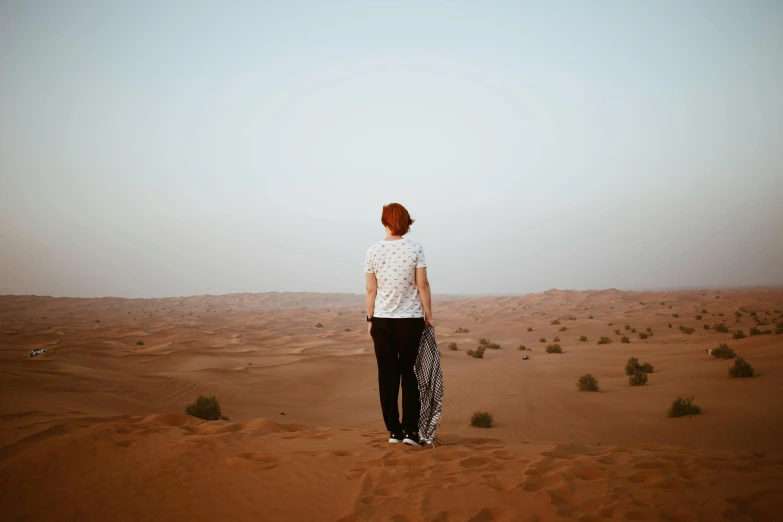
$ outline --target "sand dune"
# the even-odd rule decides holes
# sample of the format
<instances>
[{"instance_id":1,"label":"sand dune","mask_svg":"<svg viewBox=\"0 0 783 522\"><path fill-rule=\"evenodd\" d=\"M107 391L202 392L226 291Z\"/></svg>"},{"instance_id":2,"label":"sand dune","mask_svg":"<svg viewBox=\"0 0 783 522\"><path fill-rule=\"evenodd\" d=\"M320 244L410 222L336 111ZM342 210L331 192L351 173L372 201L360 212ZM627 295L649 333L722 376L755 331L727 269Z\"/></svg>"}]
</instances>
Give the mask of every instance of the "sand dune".
<instances>
[{"instance_id":1,"label":"sand dune","mask_svg":"<svg viewBox=\"0 0 783 522\"><path fill-rule=\"evenodd\" d=\"M736 521L779 520L783 507L783 406L783 334L748 335L751 327L774 330L783 317L783 290L647 292L553 290L535 295L440 300L435 308L446 390L439 448L388 446L378 406L375 362L364 319L363 296L322 294L242 294L161 299L63 299L0 295L0 520L541 520L729 520ZM724 342L754 365L757 378L728 379L729 364L704 353ZM216 394L229 421L206 422L181 414L198 394ZM631 355L650 362L655 368L644 387L630 387L623 367ZM678 397L691 397L703 408L701 416L667 419L667 407ZM491 430L469 427L470 415L477 410L491 411L497 424ZM600 379L600 393L578 393L574 382L586 372ZM477 360L464 354L484 337L502 346ZM548 355L543 348L557 337L564 353ZM27 350L43 347L47 355L28 359ZM716 332L711 326L724 321L731 333ZM748 336L734 340L731 332L740 329ZM611 344L597 345L601 335L611 338Z\"/></svg>"}]
</instances>

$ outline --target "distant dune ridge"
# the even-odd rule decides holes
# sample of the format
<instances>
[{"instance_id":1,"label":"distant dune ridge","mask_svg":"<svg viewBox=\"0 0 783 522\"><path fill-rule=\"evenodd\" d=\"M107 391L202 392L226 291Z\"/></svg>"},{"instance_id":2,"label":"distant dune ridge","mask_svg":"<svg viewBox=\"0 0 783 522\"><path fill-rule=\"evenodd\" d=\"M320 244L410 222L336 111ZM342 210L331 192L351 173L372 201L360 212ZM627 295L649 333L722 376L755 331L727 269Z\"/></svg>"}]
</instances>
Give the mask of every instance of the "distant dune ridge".
<instances>
[{"instance_id":1,"label":"distant dune ridge","mask_svg":"<svg viewBox=\"0 0 783 522\"><path fill-rule=\"evenodd\" d=\"M388 446L378 403L375 361L364 318L363 294L276 293L148 299L0 296L0 520L336 520L541 521L569 520L774 521L783 514L783 405L783 290L573 291L556 290L521 296L483 297L442 296L435 301L436 335L441 348L445 393L439 448ZM204 421L183 414L198 395L216 396L228 421ZM755 368L753 378L729 378L728 369L734 362L705 353L724 343ZM643 385L631 387L625 366L633 356L655 368ZM678 397L693 398L701 414L668 419L667 410ZM580 393L574 383L586 373L601 381L598 393ZM475 411L491 412L495 427L485 429L469 426ZM465 356L483 337L495 345L480 359ZM557 337L563 353L549 355L538 339ZM29 359L28 351L45 347L45 354ZM729 332L715 331L714 324L724 324ZM595 344L603 336L613 342Z\"/></svg>"}]
</instances>

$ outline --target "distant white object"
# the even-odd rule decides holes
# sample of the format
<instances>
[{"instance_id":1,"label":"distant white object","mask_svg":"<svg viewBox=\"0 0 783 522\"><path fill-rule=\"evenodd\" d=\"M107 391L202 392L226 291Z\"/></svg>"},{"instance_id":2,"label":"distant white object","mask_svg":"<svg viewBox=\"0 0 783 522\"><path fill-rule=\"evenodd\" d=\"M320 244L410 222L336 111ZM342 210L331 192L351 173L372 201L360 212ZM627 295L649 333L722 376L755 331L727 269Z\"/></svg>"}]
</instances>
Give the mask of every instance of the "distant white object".
<instances>
[{"instance_id":1,"label":"distant white object","mask_svg":"<svg viewBox=\"0 0 783 522\"><path fill-rule=\"evenodd\" d=\"M38 355L45 354L47 350L43 349L33 349L35 350L31 350L28 355L30 358L34 357Z\"/></svg>"},{"instance_id":2,"label":"distant white object","mask_svg":"<svg viewBox=\"0 0 783 522\"><path fill-rule=\"evenodd\" d=\"M529 358L529 356L528 355L524 355L523 358L523 360L528 360Z\"/></svg>"}]
</instances>

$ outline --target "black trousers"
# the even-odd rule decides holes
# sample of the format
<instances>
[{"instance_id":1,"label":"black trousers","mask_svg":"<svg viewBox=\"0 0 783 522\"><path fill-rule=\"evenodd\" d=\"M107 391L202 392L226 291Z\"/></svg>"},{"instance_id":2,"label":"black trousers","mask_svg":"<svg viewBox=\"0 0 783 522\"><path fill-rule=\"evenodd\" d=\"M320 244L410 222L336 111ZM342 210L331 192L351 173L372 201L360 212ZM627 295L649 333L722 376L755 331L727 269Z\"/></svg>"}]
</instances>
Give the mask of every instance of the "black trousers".
<instances>
[{"instance_id":1,"label":"black trousers","mask_svg":"<svg viewBox=\"0 0 783 522\"><path fill-rule=\"evenodd\" d=\"M378 369L378 387L382 412L387 430L400 435L401 429L410 432L419 432L420 398L418 384L413 369L418 354L419 344L425 325L424 318L402 318L396 319L374 317L372 321L371 335L373 340ZM398 402L400 382L402 386L402 406L403 410L402 423L400 420Z\"/></svg>"}]
</instances>

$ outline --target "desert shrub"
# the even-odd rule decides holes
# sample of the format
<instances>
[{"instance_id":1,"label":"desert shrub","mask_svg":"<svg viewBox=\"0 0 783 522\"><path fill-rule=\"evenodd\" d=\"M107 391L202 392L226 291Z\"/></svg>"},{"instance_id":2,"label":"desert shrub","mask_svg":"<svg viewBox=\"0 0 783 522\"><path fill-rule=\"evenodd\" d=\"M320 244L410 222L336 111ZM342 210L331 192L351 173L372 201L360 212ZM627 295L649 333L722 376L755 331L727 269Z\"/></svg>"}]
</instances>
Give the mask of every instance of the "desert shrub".
<instances>
[{"instance_id":1,"label":"desert shrub","mask_svg":"<svg viewBox=\"0 0 783 522\"><path fill-rule=\"evenodd\" d=\"M493 416L488 412L481 411L473 412L470 425L473 427L487 428L491 428L494 423Z\"/></svg>"},{"instance_id":2,"label":"desert shrub","mask_svg":"<svg viewBox=\"0 0 783 522\"><path fill-rule=\"evenodd\" d=\"M648 377L646 373L640 371L636 371L629 376L629 384L632 386L642 386L647 383Z\"/></svg>"},{"instance_id":3,"label":"desert shrub","mask_svg":"<svg viewBox=\"0 0 783 522\"><path fill-rule=\"evenodd\" d=\"M101 320L97 319L96 318L95 323L100 323L100 321Z\"/></svg>"},{"instance_id":4,"label":"desert shrub","mask_svg":"<svg viewBox=\"0 0 783 522\"><path fill-rule=\"evenodd\" d=\"M761 335L761 333L762 333L760 329L756 327L751 327L749 330L749 336Z\"/></svg>"},{"instance_id":5,"label":"desert shrub","mask_svg":"<svg viewBox=\"0 0 783 522\"><path fill-rule=\"evenodd\" d=\"M636 372L648 373L652 373L653 369L652 365L647 362L640 364L636 357L632 357L628 359L625 370L626 375L632 375Z\"/></svg>"},{"instance_id":6,"label":"desert shrub","mask_svg":"<svg viewBox=\"0 0 783 522\"><path fill-rule=\"evenodd\" d=\"M196 417L205 420L218 420L222 417L220 405L215 395L207 397L205 396L199 396L194 403L187 406L185 412L188 415Z\"/></svg>"},{"instance_id":7,"label":"desert shrub","mask_svg":"<svg viewBox=\"0 0 783 522\"><path fill-rule=\"evenodd\" d=\"M719 312L717 315L721 317L723 317L725 314L723 312Z\"/></svg>"},{"instance_id":8,"label":"desert shrub","mask_svg":"<svg viewBox=\"0 0 783 522\"><path fill-rule=\"evenodd\" d=\"M632 328L631 331L631 333L636 333L637 329L636 328Z\"/></svg>"},{"instance_id":9,"label":"desert shrub","mask_svg":"<svg viewBox=\"0 0 783 522\"><path fill-rule=\"evenodd\" d=\"M690 334L694 333L695 329L691 327L688 327L680 325L679 328L679 330L686 334Z\"/></svg>"},{"instance_id":10,"label":"desert shrub","mask_svg":"<svg viewBox=\"0 0 783 522\"><path fill-rule=\"evenodd\" d=\"M754 370L750 364L742 357L737 357L737 358L733 366L728 369L730 379L731 378L749 378L754 376Z\"/></svg>"},{"instance_id":11,"label":"desert shrub","mask_svg":"<svg viewBox=\"0 0 783 522\"><path fill-rule=\"evenodd\" d=\"M649 335L648 333L644 332L640 332L639 334L639 338L642 339L647 339Z\"/></svg>"},{"instance_id":12,"label":"desert shrub","mask_svg":"<svg viewBox=\"0 0 783 522\"><path fill-rule=\"evenodd\" d=\"M539 337L539 342L541 343L545 343L546 341L547 340L543 337L541 337L540 339Z\"/></svg>"},{"instance_id":13,"label":"desert shrub","mask_svg":"<svg viewBox=\"0 0 783 522\"><path fill-rule=\"evenodd\" d=\"M519 345L518 350L523 351L527 350L526 349L526 346L524 345Z\"/></svg>"},{"instance_id":14,"label":"desert shrub","mask_svg":"<svg viewBox=\"0 0 783 522\"><path fill-rule=\"evenodd\" d=\"M672 324L670 322L668 325L668 328L672 329L670 328L672 328Z\"/></svg>"},{"instance_id":15,"label":"desert shrub","mask_svg":"<svg viewBox=\"0 0 783 522\"><path fill-rule=\"evenodd\" d=\"M553 342L560 342L560 340L559 336L556 336L553 340Z\"/></svg>"},{"instance_id":16,"label":"desert shrub","mask_svg":"<svg viewBox=\"0 0 783 522\"><path fill-rule=\"evenodd\" d=\"M584 342L588 341L588 338L586 336L582 335L581 335L579 340L580 342Z\"/></svg>"},{"instance_id":17,"label":"desert shrub","mask_svg":"<svg viewBox=\"0 0 783 522\"><path fill-rule=\"evenodd\" d=\"M667 413L668 418L674 418L691 415L700 414L701 412L701 408L693 403L693 398L677 398L672 404Z\"/></svg>"},{"instance_id":18,"label":"desert shrub","mask_svg":"<svg viewBox=\"0 0 783 522\"><path fill-rule=\"evenodd\" d=\"M736 340L736 339L740 339L745 338L745 335L743 331L742 330L738 330L733 333L732 338Z\"/></svg>"},{"instance_id":19,"label":"desert shrub","mask_svg":"<svg viewBox=\"0 0 783 522\"><path fill-rule=\"evenodd\" d=\"M650 333L652 332L652 328L651 327L647 327L646 330L646 332Z\"/></svg>"},{"instance_id":20,"label":"desert shrub","mask_svg":"<svg viewBox=\"0 0 783 522\"><path fill-rule=\"evenodd\" d=\"M315 327L318 328L323 328L323 326L320 322L316 324Z\"/></svg>"},{"instance_id":21,"label":"desert shrub","mask_svg":"<svg viewBox=\"0 0 783 522\"><path fill-rule=\"evenodd\" d=\"M562 349L560 345L558 344L548 344L546 348L546 352L549 353L562 353Z\"/></svg>"},{"instance_id":22,"label":"desert shrub","mask_svg":"<svg viewBox=\"0 0 783 522\"><path fill-rule=\"evenodd\" d=\"M485 338L480 338L479 341L479 345L486 346L490 344L489 340Z\"/></svg>"},{"instance_id":23,"label":"desert shrub","mask_svg":"<svg viewBox=\"0 0 783 522\"><path fill-rule=\"evenodd\" d=\"M778 335L783 334L783 321L777 324L775 330L775 334Z\"/></svg>"},{"instance_id":24,"label":"desert shrub","mask_svg":"<svg viewBox=\"0 0 783 522\"><path fill-rule=\"evenodd\" d=\"M704 314L708 313L709 312L705 309L701 309L701 313Z\"/></svg>"},{"instance_id":25,"label":"desert shrub","mask_svg":"<svg viewBox=\"0 0 783 522\"><path fill-rule=\"evenodd\" d=\"M567 327L565 326L563 326L557 331L562 332L567 330Z\"/></svg>"},{"instance_id":26,"label":"desert shrub","mask_svg":"<svg viewBox=\"0 0 783 522\"><path fill-rule=\"evenodd\" d=\"M469 333L469 330L461 327L457 329L455 333Z\"/></svg>"},{"instance_id":27,"label":"desert shrub","mask_svg":"<svg viewBox=\"0 0 783 522\"><path fill-rule=\"evenodd\" d=\"M344 331L347 332L351 332L351 329L349 328L345 328Z\"/></svg>"},{"instance_id":28,"label":"desert shrub","mask_svg":"<svg viewBox=\"0 0 783 522\"><path fill-rule=\"evenodd\" d=\"M482 345L480 345L474 350L470 349L466 352L468 356L470 356L474 358L483 358L484 353L486 348Z\"/></svg>"},{"instance_id":29,"label":"desert shrub","mask_svg":"<svg viewBox=\"0 0 783 522\"><path fill-rule=\"evenodd\" d=\"M709 330L710 329L710 325L706 323L703 325L703 329L705 330Z\"/></svg>"},{"instance_id":30,"label":"desert shrub","mask_svg":"<svg viewBox=\"0 0 783 522\"><path fill-rule=\"evenodd\" d=\"M650 363L646 362L640 365L639 370L644 373L653 373L653 367Z\"/></svg>"},{"instance_id":31,"label":"desert shrub","mask_svg":"<svg viewBox=\"0 0 783 522\"><path fill-rule=\"evenodd\" d=\"M737 311L735 311L735 314L734 314L737 320L739 320L741 318L743 314L741 312Z\"/></svg>"},{"instance_id":32,"label":"desert shrub","mask_svg":"<svg viewBox=\"0 0 783 522\"><path fill-rule=\"evenodd\" d=\"M615 329L614 332L617 335L621 335L621 331L619 329Z\"/></svg>"},{"instance_id":33,"label":"desert shrub","mask_svg":"<svg viewBox=\"0 0 783 522\"><path fill-rule=\"evenodd\" d=\"M630 343L630 341L628 337L627 336L623 336L621 339L621 343Z\"/></svg>"},{"instance_id":34,"label":"desert shrub","mask_svg":"<svg viewBox=\"0 0 783 522\"><path fill-rule=\"evenodd\" d=\"M498 350L496 349L501 349L501 346L496 343L491 342L487 345L486 345L488 348Z\"/></svg>"},{"instance_id":35,"label":"desert shrub","mask_svg":"<svg viewBox=\"0 0 783 522\"><path fill-rule=\"evenodd\" d=\"M679 318L679 314L678 313L674 313L673 312L672 317Z\"/></svg>"},{"instance_id":36,"label":"desert shrub","mask_svg":"<svg viewBox=\"0 0 783 522\"><path fill-rule=\"evenodd\" d=\"M588 318L589 319L594 319L594 316L593 315L589 315Z\"/></svg>"},{"instance_id":37,"label":"desert shrub","mask_svg":"<svg viewBox=\"0 0 783 522\"><path fill-rule=\"evenodd\" d=\"M533 330L533 328L532 327L528 327L527 330L527 332L532 332Z\"/></svg>"},{"instance_id":38,"label":"desert shrub","mask_svg":"<svg viewBox=\"0 0 783 522\"><path fill-rule=\"evenodd\" d=\"M615 324L613 323L608 323L608 326L612 326Z\"/></svg>"},{"instance_id":39,"label":"desert shrub","mask_svg":"<svg viewBox=\"0 0 783 522\"><path fill-rule=\"evenodd\" d=\"M718 332L724 333L728 333L729 332L729 328L723 323L717 323L713 325L713 329Z\"/></svg>"},{"instance_id":40,"label":"desert shrub","mask_svg":"<svg viewBox=\"0 0 783 522\"><path fill-rule=\"evenodd\" d=\"M579 378L576 384L579 391L594 392L600 391L599 390L598 380L590 374L585 374Z\"/></svg>"},{"instance_id":41,"label":"desert shrub","mask_svg":"<svg viewBox=\"0 0 783 522\"><path fill-rule=\"evenodd\" d=\"M625 324L624 329L627 331L631 329L630 325L629 324Z\"/></svg>"},{"instance_id":42,"label":"desert shrub","mask_svg":"<svg viewBox=\"0 0 783 522\"><path fill-rule=\"evenodd\" d=\"M458 345L456 342L452 342L448 344L448 349L452 351L457 351L458 349Z\"/></svg>"},{"instance_id":43,"label":"desert shrub","mask_svg":"<svg viewBox=\"0 0 783 522\"><path fill-rule=\"evenodd\" d=\"M701 320L703 316L699 314L698 313L695 317L695 319L700 321Z\"/></svg>"},{"instance_id":44,"label":"desert shrub","mask_svg":"<svg viewBox=\"0 0 783 522\"><path fill-rule=\"evenodd\" d=\"M136 345L141 346L145 345L144 344L144 341L140 340L136 342Z\"/></svg>"},{"instance_id":45,"label":"desert shrub","mask_svg":"<svg viewBox=\"0 0 783 522\"><path fill-rule=\"evenodd\" d=\"M720 343L718 348L713 348L710 352L714 357L718 358L727 359L731 359L736 356L735 352L724 343Z\"/></svg>"},{"instance_id":46,"label":"desert shrub","mask_svg":"<svg viewBox=\"0 0 783 522\"><path fill-rule=\"evenodd\" d=\"M604 336L602 336L597 343L598 344L608 344L612 342L613 341L609 338Z\"/></svg>"},{"instance_id":47,"label":"desert shrub","mask_svg":"<svg viewBox=\"0 0 783 522\"><path fill-rule=\"evenodd\" d=\"M556 319L554 320L552 320L550 324L553 325L559 325L560 323L560 321Z\"/></svg>"}]
</instances>

